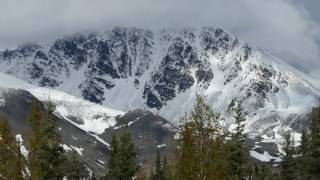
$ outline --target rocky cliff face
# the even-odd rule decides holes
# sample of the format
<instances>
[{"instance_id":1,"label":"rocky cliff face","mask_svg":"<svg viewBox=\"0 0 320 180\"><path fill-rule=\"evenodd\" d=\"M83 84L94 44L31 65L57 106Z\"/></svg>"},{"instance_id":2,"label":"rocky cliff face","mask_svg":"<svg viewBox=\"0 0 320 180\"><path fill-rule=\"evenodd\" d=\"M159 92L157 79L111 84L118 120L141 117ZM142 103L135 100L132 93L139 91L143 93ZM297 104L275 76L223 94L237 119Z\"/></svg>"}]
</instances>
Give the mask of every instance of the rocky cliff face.
<instances>
[{"instance_id":1,"label":"rocky cliff face","mask_svg":"<svg viewBox=\"0 0 320 180\"><path fill-rule=\"evenodd\" d=\"M14 50L6 50L0 53L0 71L12 75L36 85L57 89L109 107L126 111L130 109L141 108L150 110L161 115L176 124L184 113L190 111L197 93L206 96L209 103L217 110L226 114L227 125L231 125L233 120L229 118L235 97L242 102L247 115L247 127L250 132L259 133L266 133L266 131L276 131L282 126L291 127L297 120L299 115L306 113L310 108L318 103L319 95L319 82L260 50L238 39L221 29L205 27L200 29L162 30L155 32L143 29L118 27L102 33L80 34L56 40L44 46L33 44L28 44L21 46Z\"/></svg>"}]
</instances>

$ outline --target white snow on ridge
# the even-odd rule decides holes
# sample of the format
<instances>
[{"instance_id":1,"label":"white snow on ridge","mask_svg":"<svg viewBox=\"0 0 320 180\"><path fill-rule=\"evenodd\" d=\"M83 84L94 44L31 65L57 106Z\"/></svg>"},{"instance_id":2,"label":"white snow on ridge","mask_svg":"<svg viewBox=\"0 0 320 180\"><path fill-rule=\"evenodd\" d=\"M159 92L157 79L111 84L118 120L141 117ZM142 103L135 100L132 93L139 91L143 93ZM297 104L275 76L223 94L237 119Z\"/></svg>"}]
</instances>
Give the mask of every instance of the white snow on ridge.
<instances>
[{"instance_id":1,"label":"white snow on ridge","mask_svg":"<svg viewBox=\"0 0 320 180\"><path fill-rule=\"evenodd\" d=\"M47 88L38 87L25 82L12 76L6 74L0 73L0 87L4 88L23 89L28 91L41 101L46 101L50 100L55 105L56 109L55 113L64 117L67 117L67 120L74 119L77 121L72 124L76 125L83 130L96 134L100 134L104 132L105 129L116 124L115 117L122 114L123 116L124 112L112 109L93 103L87 101L77 97L56 90L52 90Z\"/></svg>"},{"instance_id":2,"label":"white snow on ridge","mask_svg":"<svg viewBox=\"0 0 320 180\"><path fill-rule=\"evenodd\" d=\"M46 92L43 88L32 88L34 89L27 89L38 98L43 101L48 101L50 97L50 102L53 102L56 107L56 113L69 119L75 118L77 123L80 128L84 130L89 132L93 132L99 134L103 133L105 129L116 124L115 117L119 115L125 114L121 111L110 109L97 104L96 104L83 100L82 99L59 91L52 90Z\"/></svg>"}]
</instances>

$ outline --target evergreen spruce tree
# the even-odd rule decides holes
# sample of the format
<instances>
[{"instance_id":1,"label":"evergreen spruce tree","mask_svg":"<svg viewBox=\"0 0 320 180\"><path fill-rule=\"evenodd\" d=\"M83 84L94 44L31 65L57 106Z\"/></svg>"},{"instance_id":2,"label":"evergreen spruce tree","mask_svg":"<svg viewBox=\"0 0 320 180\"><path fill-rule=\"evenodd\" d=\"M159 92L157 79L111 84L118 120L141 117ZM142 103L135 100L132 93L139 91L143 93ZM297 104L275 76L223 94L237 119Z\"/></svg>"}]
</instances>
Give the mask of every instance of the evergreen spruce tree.
<instances>
[{"instance_id":1,"label":"evergreen spruce tree","mask_svg":"<svg viewBox=\"0 0 320 180\"><path fill-rule=\"evenodd\" d=\"M155 170L152 176L151 175L151 180L162 180L164 179L163 175L162 166L160 154L159 149L157 152L156 159Z\"/></svg>"},{"instance_id":2,"label":"evergreen spruce tree","mask_svg":"<svg viewBox=\"0 0 320 180\"><path fill-rule=\"evenodd\" d=\"M310 159L310 138L309 134L307 130L303 130L301 138L301 142L298 151L298 165L297 163L298 169L298 174L299 180L306 180L310 179L310 169L309 165Z\"/></svg>"},{"instance_id":3,"label":"evergreen spruce tree","mask_svg":"<svg viewBox=\"0 0 320 180\"><path fill-rule=\"evenodd\" d=\"M308 166L310 175L310 179L319 179L320 175L320 107L315 107L317 108L313 108L311 118L311 123L310 132L311 130L310 138L309 157L311 157L307 160L309 161Z\"/></svg>"},{"instance_id":4,"label":"evergreen spruce tree","mask_svg":"<svg viewBox=\"0 0 320 180\"><path fill-rule=\"evenodd\" d=\"M180 133L181 138L180 138L178 143L179 143L177 151L177 160L175 168L176 168L174 173L176 178L176 179L180 180L187 179L192 179L197 177L198 166L196 152L195 142L195 138L193 134L194 128L194 127L193 123L189 122L188 122L184 124Z\"/></svg>"},{"instance_id":5,"label":"evergreen spruce tree","mask_svg":"<svg viewBox=\"0 0 320 180\"><path fill-rule=\"evenodd\" d=\"M68 180L78 180L82 177L81 176L80 174L82 165L78 157L78 156L77 152L73 149L73 150L67 153L67 163L65 168L66 170L66 176Z\"/></svg>"},{"instance_id":6,"label":"evergreen spruce tree","mask_svg":"<svg viewBox=\"0 0 320 180\"><path fill-rule=\"evenodd\" d=\"M31 180L52 179L62 179L64 171L63 170L63 165L65 161L64 151L61 145L62 144L62 140L61 136L57 133L57 129L53 113L54 109L50 102L48 106L48 110L44 113L40 112L40 107L37 101L35 99L32 104L31 112L31 116L29 118L29 122L31 129L31 134L29 138L29 154L28 158L29 164L29 168L31 175Z\"/></svg>"},{"instance_id":7,"label":"evergreen spruce tree","mask_svg":"<svg viewBox=\"0 0 320 180\"><path fill-rule=\"evenodd\" d=\"M108 165L108 171L106 177L107 180L131 180L135 175L138 171L139 168L137 164L137 155L135 151L133 142L131 142L131 137L129 133L124 133L119 139L119 140L114 136L111 144L111 148L110 157Z\"/></svg>"},{"instance_id":8,"label":"evergreen spruce tree","mask_svg":"<svg viewBox=\"0 0 320 180\"><path fill-rule=\"evenodd\" d=\"M22 172L24 171L22 163L23 163L22 158L21 152L20 151L20 147L17 142L12 133L7 121L5 120L0 120L0 176L1 174L0 179L9 179L22 180L23 176Z\"/></svg>"},{"instance_id":9,"label":"evergreen spruce tree","mask_svg":"<svg viewBox=\"0 0 320 180\"><path fill-rule=\"evenodd\" d=\"M186 123L182 126L180 134L181 137L178 143L176 168L175 173L175 178L180 180L191 179L197 180L208 179L213 180L226 178L228 168L226 156L224 156L227 151L223 136L221 135L222 129L219 124L220 116L212 110L210 106L206 104L203 97L197 95L196 103L190 116L186 118Z\"/></svg>"},{"instance_id":10,"label":"evergreen spruce tree","mask_svg":"<svg viewBox=\"0 0 320 180\"><path fill-rule=\"evenodd\" d=\"M232 134L230 144L230 154L231 176L236 178L239 179L244 179L249 177L252 172L251 173L252 168L250 164L250 159L249 150L246 144L246 134L244 133L245 123L244 125L245 120L244 115L242 111L241 104L237 103L235 110L235 116L234 114L235 122L236 126L234 131Z\"/></svg>"},{"instance_id":11,"label":"evergreen spruce tree","mask_svg":"<svg viewBox=\"0 0 320 180\"><path fill-rule=\"evenodd\" d=\"M43 131L45 142L44 146L45 148L44 161L46 161L45 165L46 173L44 177L46 179L52 178L53 179L62 179L64 175L64 166L63 166L66 160L65 153L63 147L61 146L62 142L62 138L60 134L58 134L57 129L56 120L53 113L54 113L54 108L53 103L49 101L47 105L46 115L44 120L43 127Z\"/></svg>"},{"instance_id":12,"label":"evergreen spruce tree","mask_svg":"<svg viewBox=\"0 0 320 180\"><path fill-rule=\"evenodd\" d=\"M208 168L210 173L206 176L211 178L208 179L218 180L223 179L230 179L231 172L230 167L230 152L229 147L226 143L226 140L225 135L221 135L216 137L213 142L208 145L208 147L210 150L208 156L209 160L210 159Z\"/></svg>"},{"instance_id":13,"label":"evergreen spruce tree","mask_svg":"<svg viewBox=\"0 0 320 180\"><path fill-rule=\"evenodd\" d=\"M272 170L271 165L267 164L263 164L261 168L258 168L258 173L257 171L253 177L253 180L276 180L277 178L272 174Z\"/></svg>"},{"instance_id":14,"label":"evergreen spruce tree","mask_svg":"<svg viewBox=\"0 0 320 180\"><path fill-rule=\"evenodd\" d=\"M114 135L112 139L111 145L110 148L110 158L108 164L106 176L105 180L115 180L119 179L120 175L120 163L119 150L120 152L118 140L116 136Z\"/></svg>"},{"instance_id":15,"label":"evergreen spruce tree","mask_svg":"<svg viewBox=\"0 0 320 180\"><path fill-rule=\"evenodd\" d=\"M31 129L30 136L28 139L29 141L28 167L30 171L31 174L30 179L33 180L43 180L47 169L43 168L47 166L47 162L45 160L45 146L46 142L44 133L43 132L43 124L44 118L43 113L41 113L39 105L37 101L33 99L31 110L31 115L28 120Z\"/></svg>"},{"instance_id":16,"label":"evergreen spruce tree","mask_svg":"<svg viewBox=\"0 0 320 180\"><path fill-rule=\"evenodd\" d=\"M139 168L137 160L137 154L135 151L134 143L131 140L131 135L128 133L124 133L120 138L120 144L119 142L120 151L119 155L120 161L120 170L121 180L130 180L134 177L137 172Z\"/></svg>"},{"instance_id":17,"label":"evergreen spruce tree","mask_svg":"<svg viewBox=\"0 0 320 180\"><path fill-rule=\"evenodd\" d=\"M284 136L285 141L284 148L284 150L283 148L285 154L284 155L281 167L282 167L281 176L282 179L285 180L293 180L297 179L297 173L296 175L297 167L297 162L295 158L293 157L295 156L294 141L292 140L290 132L286 132Z\"/></svg>"},{"instance_id":18,"label":"evergreen spruce tree","mask_svg":"<svg viewBox=\"0 0 320 180\"><path fill-rule=\"evenodd\" d=\"M301 143L299 147L299 152L300 156L307 156L309 154L310 148L310 137L308 132L305 128L302 132L301 139Z\"/></svg>"},{"instance_id":19,"label":"evergreen spruce tree","mask_svg":"<svg viewBox=\"0 0 320 180\"><path fill-rule=\"evenodd\" d=\"M171 179L170 175L169 166L166 157L162 157L164 158L161 160L160 151L157 151L156 161L154 171L152 170L150 178L152 180L167 180Z\"/></svg>"}]
</instances>

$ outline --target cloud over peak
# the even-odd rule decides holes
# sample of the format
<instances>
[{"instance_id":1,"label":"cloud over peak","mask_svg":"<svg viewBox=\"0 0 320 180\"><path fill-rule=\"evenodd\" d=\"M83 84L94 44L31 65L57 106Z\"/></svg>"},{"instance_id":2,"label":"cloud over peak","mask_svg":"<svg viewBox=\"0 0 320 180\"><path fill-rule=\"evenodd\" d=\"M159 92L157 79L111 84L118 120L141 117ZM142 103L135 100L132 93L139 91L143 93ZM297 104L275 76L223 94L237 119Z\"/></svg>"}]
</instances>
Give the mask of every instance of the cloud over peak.
<instances>
[{"instance_id":1,"label":"cloud over peak","mask_svg":"<svg viewBox=\"0 0 320 180\"><path fill-rule=\"evenodd\" d=\"M209 26L220 27L234 34L240 38L266 50L280 57L290 64L307 72L320 69L319 46L316 41L320 39L319 22L315 20L310 16L310 12L295 0L198 0L88 0L0 0L1 4L0 9L0 48L8 48L16 46L21 43L33 41L40 42L45 42L74 32L109 29L115 26L133 26L152 29Z\"/></svg>"}]
</instances>

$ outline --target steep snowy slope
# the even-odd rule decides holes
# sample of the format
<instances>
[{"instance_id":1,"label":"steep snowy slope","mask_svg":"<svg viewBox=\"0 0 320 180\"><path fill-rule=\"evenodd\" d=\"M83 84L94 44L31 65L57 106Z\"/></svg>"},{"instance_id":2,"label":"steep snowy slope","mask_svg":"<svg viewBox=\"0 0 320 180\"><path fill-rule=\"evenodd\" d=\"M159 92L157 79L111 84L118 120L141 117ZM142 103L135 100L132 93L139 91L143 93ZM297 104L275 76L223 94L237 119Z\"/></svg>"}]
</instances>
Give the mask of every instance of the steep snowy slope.
<instances>
[{"instance_id":1,"label":"steep snowy slope","mask_svg":"<svg viewBox=\"0 0 320 180\"><path fill-rule=\"evenodd\" d=\"M235 97L241 101L247 114L247 129L253 134L268 134L286 128L297 128L297 121L300 125L302 115L308 112L310 108L318 104L320 85L318 81L282 62L278 59L236 38L232 35L218 28L211 28L171 30L167 29L155 32L147 30L134 28L116 28L102 33L80 34L56 40L44 46L33 44L28 44L21 46L14 50L6 50L0 53L0 72L11 74L35 85L49 87L113 108L125 111L137 108L147 109L159 114L177 125L182 115L191 110L197 93L206 96L209 103L218 111L225 113L227 125L231 125L233 121L230 115Z\"/></svg>"},{"instance_id":2,"label":"steep snowy slope","mask_svg":"<svg viewBox=\"0 0 320 180\"><path fill-rule=\"evenodd\" d=\"M174 126L160 116L156 116L150 112L142 110L136 110L125 113L124 112L104 107L101 105L90 102L56 90L49 90L48 88L38 87L25 82L10 75L0 73L0 117L7 119L13 132L25 142L22 146L27 153L27 144L30 131L27 120L30 115L30 111L33 97L40 101L41 110L44 110L46 101L50 100L56 107L55 113L57 121L58 131L62 136L64 149L68 151L74 148L78 153L85 166L99 176L103 175L105 171L105 164L109 156L108 147L113 135L119 135L125 132L131 132L132 141L135 143L140 163L146 163L150 161L150 157L154 157L157 151L160 150L164 153L172 152L175 147L174 135L176 134ZM159 149L158 145L165 145Z\"/></svg>"},{"instance_id":3,"label":"steep snowy slope","mask_svg":"<svg viewBox=\"0 0 320 180\"><path fill-rule=\"evenodd\" d=\"M90 132L94 134L102 134L106 128L112 127L116 124L115 117L120 116L125 114L121 111L120 111L104 107L84 100L65 93L47 88L38 87L25 82L21 80L6 74L0 73L0 91L5 92L8 88L17 89L21 89L29 91L33 95L38 99L44 102L51 100L55 105L56 109L55 113L60 116L64 117L64 119L68 120L73 124L85 131ZM2 104L6 103L1 96L6 93L0 93L0 97Z\"/></svg>"}]
</instances>

